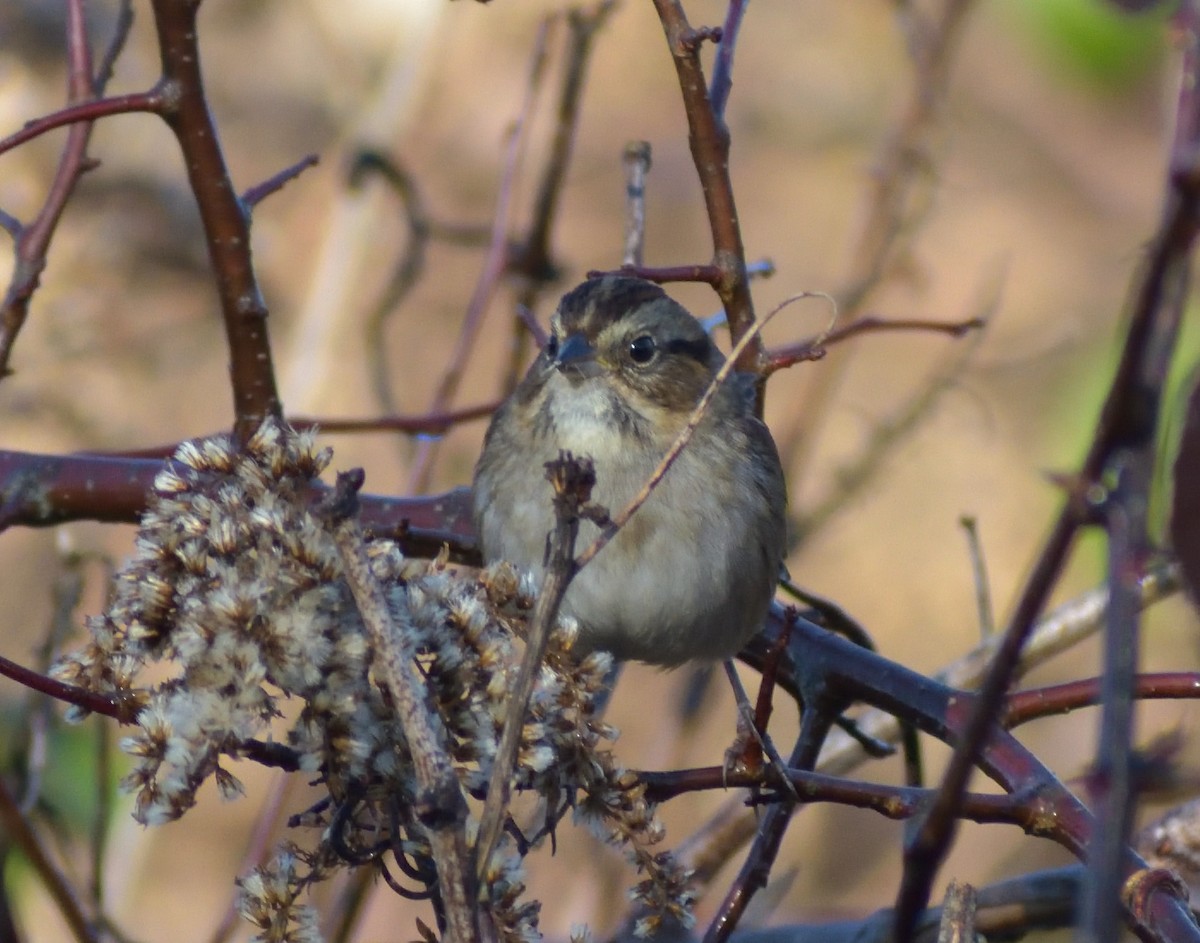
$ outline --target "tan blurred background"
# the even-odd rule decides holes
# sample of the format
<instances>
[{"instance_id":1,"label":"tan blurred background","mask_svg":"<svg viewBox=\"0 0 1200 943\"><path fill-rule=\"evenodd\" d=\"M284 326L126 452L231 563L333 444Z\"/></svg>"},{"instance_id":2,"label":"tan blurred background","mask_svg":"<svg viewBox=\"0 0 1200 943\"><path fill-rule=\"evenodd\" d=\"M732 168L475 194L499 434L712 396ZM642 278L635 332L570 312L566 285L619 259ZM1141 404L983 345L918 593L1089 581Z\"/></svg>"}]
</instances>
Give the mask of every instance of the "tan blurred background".
<instances>
[{"instance_id":1,"label":"tan blurred background","mask_svg":"<svg viewBox=\"0 0 1200 943\"><path fill-rule=\"evenodd\" d=\"M929 208L911 251L869 308L882 316L956 320L996 303L992 323L959 376L857 494L788 561L797 582L837 601L869 628L885 655L930 672L976 644L979 630L961 515L977 517L1001 624L1060 499L1044 473L1073 467L1088 437L1117 346L1124 297L1158 213L1175 69L1170 32L1161 22L1121 19L1098 0L995 0L978 4L967 23L942 121L932 137L933 178L917 189ZM555 2L408 0L208 0L200 24L210 100L238 187L252 186L311 151L322 161L256 210L254 241L288 413L345 417L379 412L366 372L364 325L405 240L397 203L381 184L347 190L347 160L364 144L393 153L416 177L432 215L445 222L490 222L509 128L520 110L537 25ZM102 161L71 202L14 361L16 375L0 383L0 445L45 452L146 447L227 428L231 420L223 337L200 234L173 140L155 118L128 115L100 123L90 152ZM778 273L754 289L760 313L798 291L838 291L852 271L875 161L911 94L912 76L892 3L757 0L742 27L730 113L735 183L749 258L772 258ZM623 0L598 38L554 242L567 288L589 270L618 264L624 189L619 152L631 138L652 142L646 259L653 265L704 262L711 250L672 66L650 3ZM110 913L137 940L207 941L219 921L271 775L243 768L250 795L230 806L210 791L183 822L146 832L119 814L110 851ZM807 464L793 469L791 503L804 513L826 500L878 427L969 343L930 334L864 337L772 380L766 417L786 448L822 371L842 371ZM867 812L815 807L798 818L756 919L778 922L864 914L893 899L901 829ZM427 410L482 264L482 252L434 244L422 283L386 325L386 354L400 411ZM677 706L688 675L630 668L611 707L623 763L642 768L718 764L734 732L729 694L715 684L698 725L681 733ZM0 542L2 654L28 664L51 614L50 579L62 546L124 554L133 529L78 524L53 532L10 532ZM616 854L564 827L556 860L544 849L531 859L532 894L544 902L542 930L558 939L582 921L603 933L624 911L624 890L636 880ZM60 106L63 95L60 3L6 0L0 11L0 135ZM1067 860L1055 847L996 826L965 828L943 875L978 883ZM0 158L0 208L25 220L39 207L63 138L52 135ZM414 445L381 435L331 438L337 467L365 466L371 491L399 493L408 487ZM1093 751L1095 713L1032 724L1021 736L1065 779L1081 775ZM512 329L511 292L500 290L456 403L471 405L495 396ZM1148 669L1197 667L1196 622L1183 603L1166 603L1148 618L1144 662ZM147 6L139 4L136 30L110 91L138 91L155 81L156 55ZM431 491L468 483L484 425L458 428L441 443ZM560 59L552 58L514 197L513 221L526 221ZM383 889L373 895L360 940L412 939L415 909ZM66 935L26 873L11 873L30 940L60 940ZM766 331L772 345L816 333L829 315L821 302L804 302L778 317ZM1082 546L1056 599L1063 600L1100 580L1103 544ZM678 842L723 797L708 796L667 805L668 843ZM1188 704L1157 702L1141 709L1142 737L1196 722ZM1097 670L1093 644L1040 669L1030 683L1080 678ZM714 295L692 285L675 293L701 315L715 310ZM690 2L693 24L719 23L724 3ZM897 781L898 763L865 766L860 775ZM102 37L113 5L95 0L91 9ZM784 744L794 728L781 709L777 737ZM1181 762L1195 769L1200 753L1187 746Z\"/></svg>"}]
</instances>

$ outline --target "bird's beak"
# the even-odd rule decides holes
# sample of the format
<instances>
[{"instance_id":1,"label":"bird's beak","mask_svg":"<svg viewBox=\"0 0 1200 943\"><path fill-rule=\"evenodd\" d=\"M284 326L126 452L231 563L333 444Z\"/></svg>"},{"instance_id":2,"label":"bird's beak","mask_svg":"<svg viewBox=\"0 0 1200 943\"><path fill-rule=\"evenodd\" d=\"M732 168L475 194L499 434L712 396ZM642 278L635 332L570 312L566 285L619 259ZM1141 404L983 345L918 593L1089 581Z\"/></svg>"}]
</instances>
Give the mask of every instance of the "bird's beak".
<instances>
[{"instance_id":1,"label":"bird's beak","mask_svg":"<svg viewBox=\"0 0 1200 943\"><path fill-rule=\"evenodd\" d=\"M595 358L595 349L584 335L576 333L567 336L560 346L553 364L561 371L584 377L592 377L601 374L602 368Z\"/></svg>"}]
</instances>

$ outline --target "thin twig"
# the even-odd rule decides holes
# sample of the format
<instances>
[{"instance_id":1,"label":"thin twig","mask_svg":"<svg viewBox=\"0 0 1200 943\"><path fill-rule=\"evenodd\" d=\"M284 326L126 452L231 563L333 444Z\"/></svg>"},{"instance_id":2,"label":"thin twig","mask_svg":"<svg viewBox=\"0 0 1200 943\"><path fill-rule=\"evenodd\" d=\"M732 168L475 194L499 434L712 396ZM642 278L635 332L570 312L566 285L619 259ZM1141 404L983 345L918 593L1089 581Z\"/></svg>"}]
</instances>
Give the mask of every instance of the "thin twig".
<instances>
[{"instance_id":1,"label":"thin twig","mask_svg":"<svg viewBox=\"0 0 1200 943\"><path fill-rule=\"evenodd\" d=\"M1005 729L1013 729L1027 722L1049 716L1059 715L1103 703L1102 678L1086 678L1051 686L1011 693L1007 698L1001 722ZM1192 672L1142 674L1135 676L1132 687L1133 698L1137 700L1172 699L1181 700L1200 698L1200 673Z\"/></svg>"},{"instance_id":2,"label":"thin twig","mask_svg":"<svg viewBox=\"0 0 1200 943\"><path fill-rule=\"evenodd\" d=\"M490 866L491 856L499 839L507 812L511 789L511 782L532 690L545 653L551 630L567 588L579 568L574 558L574 549L579 529L581 509L588 503L596 478L590 459L576 459L568 453L560 453L559 459L546 464L547 477L553 490L555 526L549 537L544 577L530 621L525 651L511 695L500 742L494 759L476 845L476 875L482 881Z\"/></svg>"},{"instance_id":3,"label":"thin twig","mask_svg":"<svg viewBox=\"0 0 1200 943\"><path fill-rule=\"evenodd\" d=\"M709 90L709 95L714 113L719 121L724 121L725 112L732 87L732 67L737 38L742 19L749 4L749 0L729 0L713 67L713 73Z\"/></svg>"},{"instance_id":4,"label":"thin twig","mask_svg":"<svg viewBox=\"0 0 1200 943\"><path fill-rule=\"evenodd\" d=\"M135 113L161 113L172 104L173 88L164 88L161 83L150 91L90 100L66 107L51 114L26 123L21 130L0 140L0 154L3 154L58 128L90 122L113 115Z\"/></svg>"},{"instance_id":5,"label":"thin twig","mask_svg":"<svg viewBox=\"0 0 1200 943\"><path fill-rule=\"evenodd\" d=\"M953 322L919 319L889 319L873 316L863 316L851 323L832 331L820 338L812 338L767 351L763 372L768 375L799 362L813 359L813 352L821 348L825 348L863 334L902 332L937 333L959 338L973 331L981 330L988 323L984 317L976 316Z\"/></svg>"},{"instance_id":6,"label":"thin twig","mask_svg":"<svg viewBox=\"0 0 1200 943\"><path fill-rule=\"evenodd\" d=\"M113 28L113 33L97 68L93 80L93 92L96 97L102 96L114 73L116 63L124 49L134 22L133 0L120 0Z\"/></svg>"},{"instance_id":7,"label":"thin twig","mask_svg":"<svg viewBox=\"0 0 1200 943\"><path fill-rule=\"evenodd\" d=\"M311 152L292 165L275 174L266 180L248 189L242 193L240 200L244 208L250 211L266 198L282 189L286 184L297 177L305 170L319 163L319 156Z\"/></svg>"},{"instance_id":8,"label":"thin twig","mask_svg":"<svg viewBox=\"0 0 1200 943\"><path fill-rule=\"evenodd\" d=\"M985 556L979 534L977 518L964 514L959 521L967 540L976 597L976 607L981 637L985 640L995 633L994 611L991 596L991 591Z\"/></svg>"}]
</instances>

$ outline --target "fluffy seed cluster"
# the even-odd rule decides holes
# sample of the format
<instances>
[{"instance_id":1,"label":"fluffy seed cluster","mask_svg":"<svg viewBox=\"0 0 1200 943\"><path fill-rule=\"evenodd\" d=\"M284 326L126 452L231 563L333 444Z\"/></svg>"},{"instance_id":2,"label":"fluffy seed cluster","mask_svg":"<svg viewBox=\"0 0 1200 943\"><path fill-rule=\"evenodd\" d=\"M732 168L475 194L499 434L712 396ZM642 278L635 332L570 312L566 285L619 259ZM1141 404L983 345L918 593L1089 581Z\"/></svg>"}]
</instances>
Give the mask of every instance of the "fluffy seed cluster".
<instances>
[{"instance_id":1,"label":"fluffy seed cluster","mask_svg":"<svg viewBox=\"0 0 1200 943\"><path fill-rule=\"evenodd\" d=\"M226 797L241 793L241 784L223 763L243 756L296 768L322 785L325 797L290 824L320 831L316 842L289 841L272 863L241 881L242 911L266 942L319 940L315 914L300 901L307 887L344 867L372 865L401 893L428 895L435 874L426 832L411 810L417 790L412 758L388 694L373 678L371 650L328 526L309 509L313 483L332 457L309 436L269 422L239 451L224 437L183 444L158 478L138 534L135 554L118 576L109 611L88 620L89 643L56 666L60 679L142 704L135 733L121 743L135 763L124 784L136 794L135 817L148 825L177 819L193 805L199 787L211 778ZM376 540L367 548L374 574L387 591L390 613L399 630L411 634L434 706L445 728L462 790L473 801L485 795L521 652L517 639L536 588L505 564L466 574L437 561L408 560L392 541ZM609 664L606 656L572 657L570 626L561 626L553 638L527 714L513 786L544 798L548 833L567 809L630 856L644 877L633 895L651 914L687 919L690 899L685 874L669 855L651 853L662 832L638 785L604 746L617 735L597 717ZM536 940L538 904L524 898L522 857L530 848L506 835L482 888L502 940ZM409 881L392 878L386 859ZM651 916L641 929L650 932L660 917ZM142 676L154 665L153 685Z\"/></svg>"}]
</instances>

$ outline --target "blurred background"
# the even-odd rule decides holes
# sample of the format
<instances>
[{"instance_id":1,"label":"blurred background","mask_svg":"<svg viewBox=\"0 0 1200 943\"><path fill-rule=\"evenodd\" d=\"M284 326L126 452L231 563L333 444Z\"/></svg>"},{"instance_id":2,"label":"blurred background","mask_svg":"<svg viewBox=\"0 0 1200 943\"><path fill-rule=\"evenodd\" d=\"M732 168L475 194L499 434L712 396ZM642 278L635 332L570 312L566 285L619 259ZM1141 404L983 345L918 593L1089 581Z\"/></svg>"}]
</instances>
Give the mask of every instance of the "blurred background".
<instances>
[{"instance_id":1,"label":"blurred background","mask_svg":"<svg viewBox=\"0 0 1200 943\"><path fill-rule=\"evenodd\" d=\"M766 414L788 462L797 547L788 564L796 582L837 602L867 627L885 655L929 673L978 644L981 627L961 516L976 518L1001 626L1061 498L1046 473L1073 470L1088 439L1120 343L1124 299L1158 215L1178 63L1164 16L1126 16L1098 0L982 0L971 7L904 211L904 235L861 314L951 321L987 314L983 335L881 334L853 340L771 379ZM489 228L542 19L560 3L499 0L488 6L442 0L208 0L201 14L201 41L211 105L238 188L254 186L312 151L321 161L255 210L253 237L288 415L364 418L384 411L371 364L385 363L395 412L428 411L484 264L484 250L433 240L418 285L382 322L376 310L409 238L400 201L378 178L351 188L348 168L364 148L388 154L409 172L433 221ZM229 428L232 416L224 339L199 224L173 138L156 118L131 114L99 123L89 152L101 161L70 203L0 398L0 446L42 452L147 448ZM729 113L734 181L748 258L773 260L776 274L754 285L760 315L798 291L844 293L870 256L869 223L882 159L916 96L907 28L894 3L757 0L741 28ZM534 313L545 324L557 296L591 270L620 264L626 141L651 142L646 260L655 266L707 262L712 250L672 63L650 3L622 0L597 36L552 244L563 277ZM220 922L273 774L241 765L249 796L227 805L210 789L184 821L147 831L132 823L124 798L114 816L106 894L112 917L137 940L208 941ZM753 920L773 923L861 915L892 903L902 828L865 811L820 807L800 814ZM611 705L623 764L650 769L719 764L734 734L732 701L722 680L706 689L695 717L680 713L691 675L628 668ZM76 523L53 531L9 531L0 542L0 652L35 665L54 617L63 553L126 555L134 529ZM530 856L531 895L543 901L542 930L555 939L585 921L599 934L613 928L635 877L618 855L575 829L560 828L557 852ZM62 107L62 3L8 0L0 8L0 135ZM398 494L468 484L485 425L474 421L425 446L397 435L331 436L336 467L365 466L369 491ZM51 737L45 792L63 830L65 860L81 882L89 872L77 835L88 820L96 724ZM966 826L942 875L977 884L1069 860L1059 849L1006 828ZM548 32L548 57L511 193L510 232L524 231L550 138L565 35L561 21ZM489 307L453 405L481 404L500 395L514 337L513 286L503 283ZM63 138L50 134L0 158L0 209L26 221L40 208ZM1087 772L1099 716L1085 712L1030 725L1021 737L1066 780ZM1146 670L1197 669L1197 621L1176 599L1151 611L1142 660ZM27 870L10 856L7 876L30 940L65 940L67 932ZM109 92L144 90L158 75L150 11L137 4L138 20ZM411 939L418 908L381 889L372 896L358 939ZM771 346L813 335L827 324L828 305L813 300L789 307L765 331ZM1085 539L1057 593L1061 602L1103 580L1103 542ZM1140 740L1174 729L1191 739L1196 713L1185 702L1141 705ZM712 794L674 801L662 810L671 847L727 797ZM1095 674L1098 648L1088 643L1036 671L1027 686ZM709 288L679 285L671 291L700 316L718 307ZM85 567L84 612L103 605L102 565ZM694 26L721 22L723 2L687 3ZM116 4L93 0L96 37L108 37ZM9 683L0 709L24 717L29 695ZM857 775L899 782L898 762L874 762ZM788 744L795 720L781 707L771 730ZM1194 363L1200 336L1192 319L1180 361ZM1184 771L1200 768L1200 751L1188 743L1179 758ZM284 814L304 808L304 796L286 794ZM866 469L864 483L848 492L849 470ZM0 254L0 279L11 276L8 250ZM929 745L932 775L946 753ZM10 753L22 739L7 722ZM942 5L911 4L919 16Z\"/></svg>"}]
</instances>

